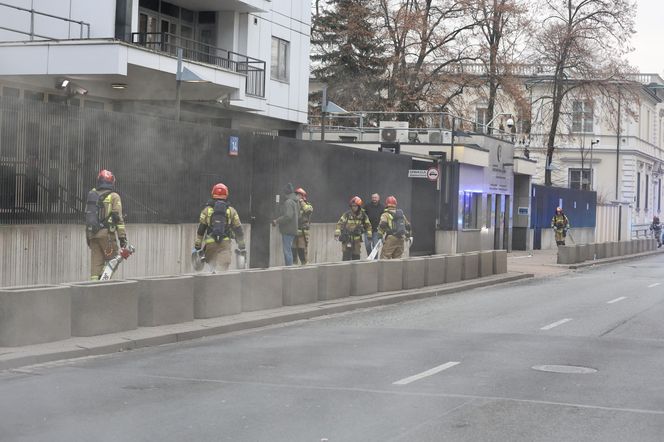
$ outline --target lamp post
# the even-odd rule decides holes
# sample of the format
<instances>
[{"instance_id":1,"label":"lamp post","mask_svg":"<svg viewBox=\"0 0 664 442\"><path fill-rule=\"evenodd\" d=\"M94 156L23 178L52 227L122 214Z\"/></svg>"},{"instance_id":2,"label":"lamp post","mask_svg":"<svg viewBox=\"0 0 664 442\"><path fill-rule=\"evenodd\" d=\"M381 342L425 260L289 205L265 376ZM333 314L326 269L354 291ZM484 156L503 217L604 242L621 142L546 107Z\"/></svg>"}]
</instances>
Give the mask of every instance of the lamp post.
<instances>
[{"instance_id":1,"label":"lamp post","mask_svg":"<svg viewBox=\"0 0 664 442\"><path fill-rule=\"evenodd\" d=\"M593 160L593 149L594 145L599 144L600 140L598 139L594 139L596 140L591 140L590 153L590 175L591 189L589 190L594 190L594 181Z\"/></svg>"},{"instance_id":2,"label":"lamp post","mask_svg":"<svg viewBox=\"0 0 664 442\"><path fill-rule=\"evenodd\" d=\"M183 66L183 48L177 48L177 60L176 83L176 121L180 121L181 103L181 87L183 82L190 83L209 83L209 81L202 78L187 68Z\"/></svg>"}]
</instances>

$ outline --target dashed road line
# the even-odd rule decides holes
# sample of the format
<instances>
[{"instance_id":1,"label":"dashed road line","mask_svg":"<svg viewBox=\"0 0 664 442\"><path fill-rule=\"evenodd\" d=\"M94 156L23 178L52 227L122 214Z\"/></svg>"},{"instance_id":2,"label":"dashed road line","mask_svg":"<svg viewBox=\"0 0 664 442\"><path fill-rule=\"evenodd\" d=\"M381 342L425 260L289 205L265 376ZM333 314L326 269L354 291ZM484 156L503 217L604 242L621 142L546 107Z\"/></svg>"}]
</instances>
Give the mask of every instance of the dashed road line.
<instances>
[{"instance_id":1,"label":"dashed road line","mask_svg":"<svg viewBox=\"0 0 664 442\"><path fill-rule=\"evenodd\" d=\"M545 326L540 328L540 330L549 330L563 324L568 322L572 320L571 318L566 318L561 320Z\"/></svg>"},{"instance_id":2,"label":"dashed road line","mask_svg":"<svg viewBox=\"0 0 664 442\"><path fill-rule=\"evenodd\" d=\"M623 296L621 297L619 297L607 302L607 304L611 304L619 302L628 298Z\"/></svg>"},{"instance_id":3,"label":"dashed road line","mask_svg":"<svg viewBox=\"0 0 664 442\"><path fill-rule=\"evenodd\" d=\"M662 283L654 283L652 284L651 284L647 287L649 288L653 288L660 285Z\"/></svg>"},{"instance_id":4,"label":"dashed road line","mask_svg":"<svg viewBox=\"0 0 664 442\"><path fill-rule=\"evenodd\" d=\"M461 362L448 362L438 366L415 375L393 382L393 385L406 385L413 382L429 376L433 375L457 365Z\"/></svg>"}]
</instances>

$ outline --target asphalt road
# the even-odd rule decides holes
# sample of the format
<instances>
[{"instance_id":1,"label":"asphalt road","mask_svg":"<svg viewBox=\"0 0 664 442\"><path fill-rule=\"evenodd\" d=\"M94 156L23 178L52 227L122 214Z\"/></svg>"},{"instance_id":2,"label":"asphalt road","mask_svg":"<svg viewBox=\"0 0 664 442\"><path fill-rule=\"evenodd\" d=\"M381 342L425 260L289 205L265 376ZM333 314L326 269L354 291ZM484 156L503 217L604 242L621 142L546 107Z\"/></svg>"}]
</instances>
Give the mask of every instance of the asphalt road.
<instances>
[{"instance_id":1,"label":"asphalt road","mask_svg":"<svg viewBox=\"0 0 664 442\"><path fill-rule=\"evenodd\" d=\"M87 359L60 362L0 373L0 441L15 441L503 441L664 441L664 257L658 256L552 278L535 280L339 315L247 332ZM545 365L563 366L553 372L533 369ZM559 373L578 370L585 373Z\"/></svg>"}]
</instances>

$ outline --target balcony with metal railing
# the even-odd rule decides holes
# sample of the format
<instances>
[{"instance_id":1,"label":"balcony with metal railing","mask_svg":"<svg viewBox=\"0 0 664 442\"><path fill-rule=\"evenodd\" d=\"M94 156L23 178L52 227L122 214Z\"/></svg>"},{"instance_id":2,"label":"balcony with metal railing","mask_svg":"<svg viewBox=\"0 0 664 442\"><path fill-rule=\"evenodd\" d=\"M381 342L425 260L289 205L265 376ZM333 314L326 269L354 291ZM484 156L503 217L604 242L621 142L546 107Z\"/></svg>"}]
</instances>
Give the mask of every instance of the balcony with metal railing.
<instances>
[{"instance_id":1,"label":"balcony with metal railing","mask_svg":"<svg viewBox=\"0 0 664 442\"><path fill-rule=\"evenodd\" d=\"M209 64L219 68L241 74L247 77L245 94L257 97L265 97L265 77L266 65L264 61L198 41L186 38L165 32L139 32L132 33L130 43L144 47L151 50L176 56L178 49L182 49L184 59L201 63Z\"/></svg>"},{"instance_id":2,"label":"balcony with metal railing","mask_svg":"<svg viewBox=\"0 0 664 442\"><path fill-rule=\"evenodd\" d=\"M40 40L73 39L85 39L90 38L90 23L74 20L68 18L46 13L1 2L0 3L0 14L9 20L3 20L0 24L0 30L4 31L10 35L15 34L19 36L13 40L20 40L26 37L31 41ZM42 32L41 27L47 30ZM11 25L4 25L11 23Z\"/></svg>"}]
</instances>

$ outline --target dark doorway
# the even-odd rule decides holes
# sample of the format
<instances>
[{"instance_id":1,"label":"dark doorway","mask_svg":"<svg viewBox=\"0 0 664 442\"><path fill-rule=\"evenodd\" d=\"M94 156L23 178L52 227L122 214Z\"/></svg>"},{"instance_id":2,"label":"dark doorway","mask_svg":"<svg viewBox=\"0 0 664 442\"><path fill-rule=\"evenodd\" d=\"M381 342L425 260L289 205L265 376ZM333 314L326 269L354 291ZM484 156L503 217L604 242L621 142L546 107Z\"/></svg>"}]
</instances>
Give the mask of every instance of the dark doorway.
<instances>
[{"instance_id":1,"label":"dark doorway","mask_svg":"<svg viewBox=\"0 0 664 442\"><path fill-rule=\"evenodd\" d=\"M435 248L435 232L437 192L436 183L425 178L411 178L412 184L411 214L406 214L411 222L413 231L414 241L410 251L411 256L429 255L434 254ZM414 169L426 170L434 164L431 162L413 160L412 167Z\"/></svg>"}]
</instances>

